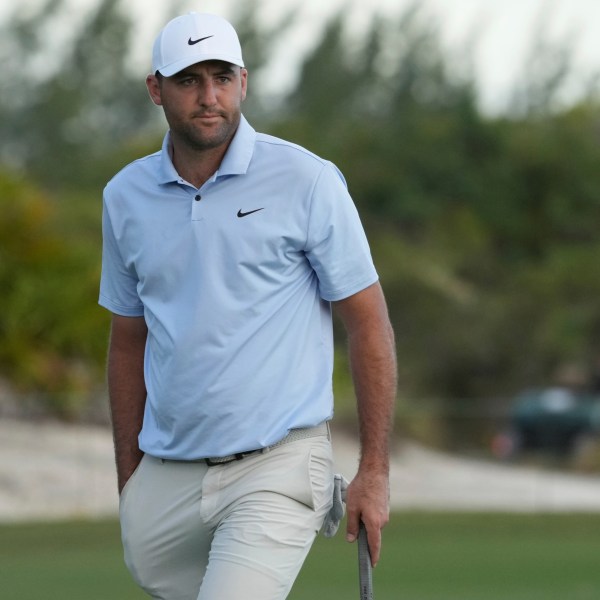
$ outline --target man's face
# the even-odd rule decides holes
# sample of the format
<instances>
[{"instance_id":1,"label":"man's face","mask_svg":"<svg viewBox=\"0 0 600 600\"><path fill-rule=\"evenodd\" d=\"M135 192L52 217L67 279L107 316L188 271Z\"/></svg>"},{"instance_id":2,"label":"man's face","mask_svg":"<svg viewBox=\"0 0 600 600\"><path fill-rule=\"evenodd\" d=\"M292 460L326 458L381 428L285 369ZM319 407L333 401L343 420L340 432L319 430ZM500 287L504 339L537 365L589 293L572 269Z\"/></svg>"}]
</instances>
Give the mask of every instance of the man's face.
<instances>
[{"instance_id":1,"label":"man's face","mask_svg":"<svg viewBox=\"0 0 600 600\"><path fill-rule=\"evenodd\" d=\"M241 103L246 97L247 71L235 65L220 61L206 61L191 66L170 77L147 76L147 84L150 95L155 104L162 106L174 141L182 143L193 149L201 151L220 147L229 143L239 124L241 112Z\"/></svg>"}]
</instances>

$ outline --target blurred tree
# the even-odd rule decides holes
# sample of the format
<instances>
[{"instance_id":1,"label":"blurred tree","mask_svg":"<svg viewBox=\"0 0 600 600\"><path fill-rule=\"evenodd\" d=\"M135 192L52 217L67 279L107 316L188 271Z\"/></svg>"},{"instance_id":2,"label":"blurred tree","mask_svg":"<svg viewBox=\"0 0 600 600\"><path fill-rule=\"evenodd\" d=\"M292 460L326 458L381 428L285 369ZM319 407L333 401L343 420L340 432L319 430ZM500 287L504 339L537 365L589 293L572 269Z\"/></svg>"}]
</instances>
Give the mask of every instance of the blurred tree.
<instances>
[{"instance_id":1,"label":"blurred tree","mask_svg":"<svg viewBox=\"0 0 600 600\"><path fill-rule=\"evenodd\" d=\"M2 161L24 169L49 185L56 186L77 181L77 174L85 164L93 162L133 135L138 135L153 122L152 104L148 102L142 76L132 76L127 65L131 42L131 21L122 11L119 0L101 0L90 13L70 42L65 39L65 15L68 8L63 0L49 0L32 12L14 11L0 30L3 41L0 52L3 64L8 66L0 85L0 134L6 142L2 152ZM65 43L58 45L57 38L62 38Z\"/></svg>"},{"instance_id":2,"label":"blurred tree","mask_svg":"<svg viewBox=\"0 0 600 600\"><path fill-rule=\"evenodd\" d=\"M266 25L260 17L260 2L256 0L248 0L239 6L239 11L233 15L232 20L238 34L243 51L244 63L249 73L248 95L244 103L244 113L252 123L261 123L269 120L273 109L271 105L275 100L266 97L261 88L261 76L268 66L274 50L295 22L299 7L289 9L271 25Z\"/></svg>"},{"instance_id":3,"label":"blurred tree","mask_svg":"<svg viewBox=\"0 0 600 600\"><path fill-rule=\"evenodd\" d=\"M568 66L568 51L557 48L560 65L542 63L528 93L528 111L495 118L485 117L478 108L475 81L450 69L436 29L416 3L396 21L374 19L361 44L348 39L342 14L337 15L325 29L323 38L307 56L281 119L270 126L275 133L298 141L337 163L344 172L368 230L396 329L404 396L444 398L440 408L449 415L457 411L457 401L476 403L478 398L509 394L520 386L549 382L560 363L585 359L592 329L599 331L592 270L571 267L569 286L559 268L569 256L587 266L595 255L594 230L599 220L600 177L593 165L596 161L598 105L582 103L568 110L557 110L557 102Z\"/></svg>"},{"instance_id":4,"label":"blurred tree","mask_svg":"<svg viewBox=\"0 0 600 600\"><path fill-rule=\"evenodd\" d=\"M95 257L83 243L76 247L59 233L57 203L44 192L0 171L0 318L0 374L23 391L35 391L62 416L73 417L83 408L99 378L99 367L103 361L108 320L95 309L98 273Z\"/></svg>"}]
</instances>

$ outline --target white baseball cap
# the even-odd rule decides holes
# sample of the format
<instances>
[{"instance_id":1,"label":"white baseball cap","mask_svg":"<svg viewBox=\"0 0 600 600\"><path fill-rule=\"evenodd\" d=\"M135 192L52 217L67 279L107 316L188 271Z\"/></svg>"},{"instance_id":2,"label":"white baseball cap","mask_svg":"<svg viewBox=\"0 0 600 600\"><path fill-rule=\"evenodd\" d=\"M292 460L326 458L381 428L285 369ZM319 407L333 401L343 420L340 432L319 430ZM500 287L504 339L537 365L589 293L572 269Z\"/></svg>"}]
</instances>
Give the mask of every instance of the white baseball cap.
<instances>
[{"instance_id":1,"label":"white baseball cap","mask_svg":"<svg viewBox=\"0 0 600 600\"><path fill-rule=\"evenodd\" d=\"M163 28L155 40L153 48L152 67L153 73L160 72L163 76L168 77L196 63L209 60L219 60L244 67L240 43L236 31L230 23L221 17L215 15L192 12L173 19Z\"/></svg>"}]
</instances>

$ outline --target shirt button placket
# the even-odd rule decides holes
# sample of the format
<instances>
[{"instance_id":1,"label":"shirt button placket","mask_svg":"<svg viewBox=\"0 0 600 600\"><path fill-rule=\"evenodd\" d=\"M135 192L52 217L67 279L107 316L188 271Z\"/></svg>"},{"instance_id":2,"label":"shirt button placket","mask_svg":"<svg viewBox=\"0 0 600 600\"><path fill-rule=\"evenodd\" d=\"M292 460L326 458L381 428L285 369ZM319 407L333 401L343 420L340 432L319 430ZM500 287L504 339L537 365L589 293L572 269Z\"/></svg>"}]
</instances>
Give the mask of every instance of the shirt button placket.
<instances>
[{"instance_id":1,"label":"shirt button placket","mask_svg":"<svg viewBox=\"0 0 600 600\"><path fill-rule=\"evenodd\" d=\"M196 190L192 197L193 198L192 207L192 220L202 220L202 206L203 202L201 202L203 196Z\"/></svg>"}]
</instances>

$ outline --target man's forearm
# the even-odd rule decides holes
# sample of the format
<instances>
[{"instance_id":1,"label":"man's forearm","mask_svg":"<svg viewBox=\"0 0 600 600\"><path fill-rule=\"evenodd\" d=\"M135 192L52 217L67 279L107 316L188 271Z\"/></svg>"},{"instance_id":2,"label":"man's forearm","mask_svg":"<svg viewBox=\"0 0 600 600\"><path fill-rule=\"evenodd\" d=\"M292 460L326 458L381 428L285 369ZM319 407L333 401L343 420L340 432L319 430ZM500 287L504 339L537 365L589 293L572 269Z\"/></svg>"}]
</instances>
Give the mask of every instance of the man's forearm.
<instances>
[{"instance_id":1,"label":"man's forearm","mask_svg":"<svg viewBox=\"0 0 600 600\"><path fill-rule=\"evenodd\" d=\"M393 422L393 417L396 394L397 374L394 339L393 332L387 321L383 320L377 327L349 335L349 345L350 361L357 402L361 454L359 468L385 473L389 472L389 448Z\"/></svg>"},{"instance_id":2,"label":"man's forearm","mask_svg":"<svg viewBox=\"0 0 600 600\"><path fill-rule=\"evenodd\" d=\"M337 308L347 330L350 364L357 402L361 449L361 466L387 472L389 465L389 444L392 427L397 384L397 368L394 335L390 322L385 301L378 283L352 297L337 303Z\"/></svg>"},{"instance_id":3,"label":"man's forearm","mask_svg":"<svg viewBox=\"0 0 600 600\"><path fill-rule=\"evenodd\" d=\"M108 358L108 380L110 407L118 482L119 494L129 478L138 465L143 455L139 448L138 437L142 426L146 395L146 390L143 371L146 329L142 322L125 318L113 319Z\"/></svg>"},{"instance_id":4,"label":"man's forearm","mask_svg":"<svg viewBox=\"0 0 600 600\"><path fill-rule=\"evenodd\" d=\"M351 368L357 401L360 436L360 461L357 475L350 484L347 493L347 540L354 541L358 535L360 522L366 525L373 566L379 559L381 544L381 529L389 520L389 452L396 392L397 376L394 337L381 287L374 285L342 301L337 302L336 306L347 330Z\"/></svg>"}]
</instances>

